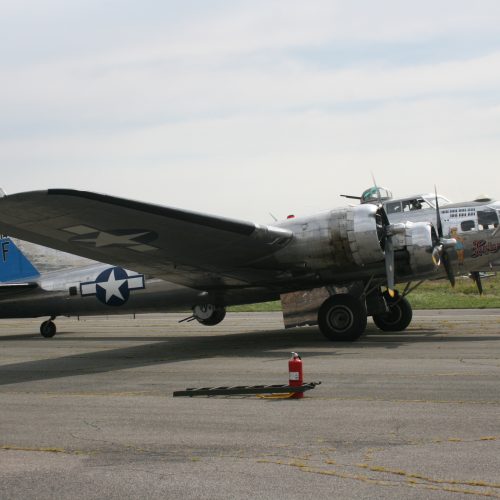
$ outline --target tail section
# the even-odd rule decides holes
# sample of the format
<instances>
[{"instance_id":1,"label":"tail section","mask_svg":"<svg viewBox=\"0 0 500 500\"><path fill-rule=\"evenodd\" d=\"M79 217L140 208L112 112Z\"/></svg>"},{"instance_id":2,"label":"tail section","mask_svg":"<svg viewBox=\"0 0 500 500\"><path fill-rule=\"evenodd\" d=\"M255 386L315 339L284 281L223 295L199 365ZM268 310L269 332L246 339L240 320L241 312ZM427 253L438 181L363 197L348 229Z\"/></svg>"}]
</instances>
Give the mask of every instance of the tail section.
<instances>
[{"instance_id":1,"label":"tail section","mask_svg":"<svg viewBox=\"0 0 500 500\"><path fill-rule=\"evenodd\" d=\"M23 282L33 280L39 277L40 273L38 271L19 249L10 238L4 235L0 235L0 283L11 282Z\"/></svg>"}]
</instances>

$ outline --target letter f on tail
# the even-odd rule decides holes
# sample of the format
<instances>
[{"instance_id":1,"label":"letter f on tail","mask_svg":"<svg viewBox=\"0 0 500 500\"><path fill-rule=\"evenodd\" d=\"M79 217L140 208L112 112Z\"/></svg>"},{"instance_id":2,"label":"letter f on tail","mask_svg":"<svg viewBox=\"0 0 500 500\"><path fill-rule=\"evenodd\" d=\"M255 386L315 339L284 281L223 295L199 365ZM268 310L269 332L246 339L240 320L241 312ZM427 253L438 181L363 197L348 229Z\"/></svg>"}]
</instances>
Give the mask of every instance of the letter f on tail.
<instances>
[{"instance_id":1,"label":"letter f on tail","mask_svg":"<svg viewBox=\"0 0 500 500\"><path fill-rule=\"evenodd\" d=\"M0 283L11 283L29 281L38 278L40 274L30 261L25 256L14 243L11 239L4 235L0 235Z\"/></svg>"}]
</instances>

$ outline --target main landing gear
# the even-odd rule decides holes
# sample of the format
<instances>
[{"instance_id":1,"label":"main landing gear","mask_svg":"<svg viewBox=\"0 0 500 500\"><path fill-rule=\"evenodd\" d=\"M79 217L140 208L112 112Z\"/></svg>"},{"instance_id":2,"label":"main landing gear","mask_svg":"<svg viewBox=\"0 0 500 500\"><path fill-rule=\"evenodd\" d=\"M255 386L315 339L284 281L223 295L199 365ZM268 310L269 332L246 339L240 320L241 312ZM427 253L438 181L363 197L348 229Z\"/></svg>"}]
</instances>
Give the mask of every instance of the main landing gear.
<instances>
[{"instance_id":1,"label":"main landing gear","mask_svg":"<svg viewBox=\"0 0 500 500\"><path fill-rule=\"evenodd\" d=\"M367 313L365 305L361 300L350 294L337 294L330 297L323 303L318 312L318 321L319 327L324 336L331 340L348 341L353 341L357 339L364 333L367 323Z\"/></svg>"},{"instance_id":2,"label":"main landing gear","mask_svg":"<svg viewBox=\"0 0 500 500\"><path fill-rule=\"evenodd\" d=\"M50 319L43 322L40 327L40 332L43 337L48 338L53 338L56 333L57 329L55 324L53 321L56 317L52 315Z\"/></svg>"},{"instance_id":3,"label":"main landing gear","mask_svg":"<svg viewBox=\"0 0 500 500\"><path fill-rule=\"evenodd\" d=\"M384 297L388 308L387 312L380 314L373 314L372 318L375 324L380 330L393 332L396 331L403 331L408 327L412 319L412 307L406 298L396 293L395 297L390 297L386 291Z\"/></svg>"},{"instance_id":4,"label":"main landing gear","mask_svg":"<svg viewBox=\"0 0 500 500\"><path fill-rule=\"evenodd\" d=\"M412 319L412 308L405 296L396 292L393 298L387 292L377 291L375 296L371 296L369 301L365 296L358 297L352 294L335 294L326 299L319 309L318 314L318 325L323 335L330 340L339 341L354 341L361 337L365 331L367 324L367 316L372 316L375 324L380 330L389 332L402 331L408 327Z\"/></svg>"}]
</instances>

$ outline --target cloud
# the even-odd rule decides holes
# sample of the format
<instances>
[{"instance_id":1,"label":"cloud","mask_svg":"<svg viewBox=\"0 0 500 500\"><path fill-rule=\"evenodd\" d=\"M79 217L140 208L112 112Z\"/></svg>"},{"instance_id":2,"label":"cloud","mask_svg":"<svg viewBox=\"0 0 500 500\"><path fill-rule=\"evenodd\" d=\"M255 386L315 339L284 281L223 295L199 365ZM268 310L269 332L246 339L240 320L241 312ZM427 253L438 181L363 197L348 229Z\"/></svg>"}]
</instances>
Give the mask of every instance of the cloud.
<instances>
[{"instance_id":1,"label":"cloud","mask_svg":"<svg viewBox=\"0 0 500 500\"><path fill-rule=\"evenodd\" d=\"M0 27L7 42L0 51L8 56L0 66L0 162L6 187L13 191L53 186L78 187L191 208L260 219L270 210L285 213L292 207L311 210L343 203L337 196L341 191L359 192L370 183L370 170L375 170L380 181L402 195L414 189L430 190L435 182L448 188L453 199L466 198L485 190L484 185L499 186L500 176L495 160L499 154L500 66L500 3L484 0L479 7L468 2L370 2L298 1L206 2L82 2L38 2L34 17L28 1L9 8ZM471 172L471 166L483 174L467 179L465 188L458 171ZM475 51L465 54L461 47L473 45ZM423 47L423 57L409 57Z\"/></svg>"},{"instance_id":2,"label":"cloud","mask_svg":"<svg viewBox=\"0 0 500 500\"><path fill-rule=\"evenodd\" d=\"M371 182L370 172L375 171L380 182L402 196L415 190L430 191L436 182L444 193L455 199L470 198L498 181L498 170L493 160L500 152L496 138L500 133L500 109L478 109L474 106L458 106L452 101L423 100L419 102L399 102L388 106L353 113L297 112L285 116L280 113L194 121L102 136L93 135L46 139L11 142L3 145L2 165L17 165L17 172L37 167L37 172L17 181L19 190L61 186L89 189L176 206L260 220L267 218L267 209L284 216L290 209L311 212L342 204L338 196L342 192L358 193ZM479 165L483 175L475 175Z\"/></svg>"},{"instance_id":3,"label":"cloud","mask_svg":"<svg viewBox=\"0 0 500 500\"><path fill-rule=\"evenodd\" d=\"M299 110L323 109L371 107L393 101L446 96L469 101L482 100L500 87L500 51L486 56L468 60L400 67L369 64L358 68L325 70L308 67L307 63L285 64L265 72L257 65L235 70L228 67L211 71L204 68L184 68L178 71L171 66L129 68L120 66L103 70L93 64L50 64L0 72L0 86L3 90L0 99L2 114L0 121L4 138L13 134L44 137L94 129L98 133L114 133L124 128L148 128L152 125L190 121L210 116L216 118L246 114L290 113Z\"/></svg>"}]
</instances>

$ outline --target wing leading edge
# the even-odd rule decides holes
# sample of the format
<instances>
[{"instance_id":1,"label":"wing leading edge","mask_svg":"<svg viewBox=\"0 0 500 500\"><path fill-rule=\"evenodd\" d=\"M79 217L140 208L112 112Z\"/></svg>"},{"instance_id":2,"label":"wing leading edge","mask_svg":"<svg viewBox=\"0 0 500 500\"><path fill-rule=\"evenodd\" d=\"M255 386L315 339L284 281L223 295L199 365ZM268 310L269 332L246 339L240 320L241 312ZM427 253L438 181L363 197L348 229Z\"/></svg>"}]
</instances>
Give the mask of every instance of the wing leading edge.
<instances>
[{"instance_id":1,"label":"wing leading edge","mask_svg":"<svg viewBox=\"0 0 500 500\"><path fill-rule=\"evenodd\" d=\"M0 231L21 239L95 260L121 266L185 285L201 289L207 289L246 286L266 278L251 268L251 263L270 255L282 248L292 239L293 235L289 230L136 201L91 192L63 189L52 189L45 191L26 192L7 196L0 199Z\"/></svg>"}]
</instances>

